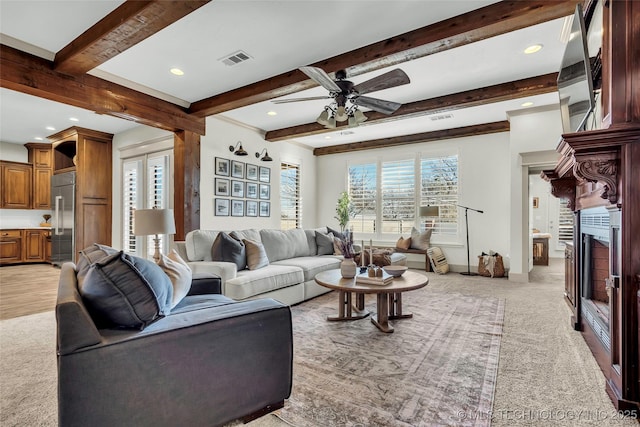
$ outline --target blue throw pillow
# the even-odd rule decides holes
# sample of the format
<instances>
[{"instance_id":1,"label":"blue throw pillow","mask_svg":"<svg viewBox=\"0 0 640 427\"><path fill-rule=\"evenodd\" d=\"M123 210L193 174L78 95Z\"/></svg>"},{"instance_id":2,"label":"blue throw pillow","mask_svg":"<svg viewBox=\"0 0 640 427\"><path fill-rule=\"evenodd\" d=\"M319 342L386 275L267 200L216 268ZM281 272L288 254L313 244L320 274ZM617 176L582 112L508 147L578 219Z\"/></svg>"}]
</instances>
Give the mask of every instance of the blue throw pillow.
<instances>
[{"instance_id":1,"label":"blue throw pillow","mask_svg":"<svg viewBox=\"0 0 640 427\"><path fill-rule=\"evenodd\" d=\"M143 329L153 322L165 316L169 313L173 295L173 288L169 278L158 265L151 261L130 255L121 251L92 264L79 290L91 313L99 319L99 324L106 321L108 326Z\"/></svg>"}]
</instances>

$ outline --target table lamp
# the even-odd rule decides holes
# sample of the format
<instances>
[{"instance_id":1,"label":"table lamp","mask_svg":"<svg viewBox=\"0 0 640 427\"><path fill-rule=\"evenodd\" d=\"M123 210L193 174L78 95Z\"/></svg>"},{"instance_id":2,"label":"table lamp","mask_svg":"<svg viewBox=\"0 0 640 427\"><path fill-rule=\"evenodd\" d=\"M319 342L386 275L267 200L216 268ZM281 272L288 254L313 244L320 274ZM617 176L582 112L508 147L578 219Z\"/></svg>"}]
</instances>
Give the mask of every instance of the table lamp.
<instances>
[{"instance_id":1,"label":"table lamp","mask_svg":"<svg viewBox=\"0 0 640 427\"><path fill-rule=\"evenodd\" d=\"M160 259L160 240L159 235L170 234L175 234L176 231L175 226L173 209L164 209L154 208L152 209L136 209L134 212L134 235L139 236L144 236L155 235L154 241L155 243L155 252L153 258L157 264Z\"/></svg>"},{"instance_id":2,"label":"table lamp","mask_svg":"<svg viewBox=\"0 0 640 427\"><path fill-rule=\"evenodd\" d=\"M422 217L439 217L439 206L432 206L429 205L425 206L421 206L419 210L419 216ZM434 220L432 220L431 228L433 228L434 222ZM426 225L425 223L425 227L426 229Z\"/></svg>"}]
</instances>

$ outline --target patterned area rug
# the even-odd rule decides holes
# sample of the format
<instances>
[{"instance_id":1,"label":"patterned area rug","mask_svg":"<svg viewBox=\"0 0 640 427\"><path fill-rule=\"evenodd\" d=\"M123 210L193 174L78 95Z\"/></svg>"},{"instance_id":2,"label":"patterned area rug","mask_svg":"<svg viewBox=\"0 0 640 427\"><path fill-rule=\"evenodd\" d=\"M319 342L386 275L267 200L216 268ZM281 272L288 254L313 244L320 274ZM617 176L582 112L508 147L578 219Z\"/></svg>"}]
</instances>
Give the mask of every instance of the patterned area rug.
<instances>
[{"instance_id":1,"label":"patterned area rug","mask_svg":"<svg viewBox=\"0 0 640 427\"><path fill-rule=\"evenodd\" d=\"M474 414L486 414L491 410L495 386L504 313L504 300L431 291L428 287L403 294L403 312L413 312L414 318L392 321L396 331L390 335L380 332L368 318L344 322L327 322L326 317L337 313L337 294L333 292L293 307L294 345L294 383L291 397L277 414L282 420L295 426L426 426L437 425L478 426L490 425L490 421ZM375 314L375 297L367 295L366 307Z\"/></svg>"}]
</instances>

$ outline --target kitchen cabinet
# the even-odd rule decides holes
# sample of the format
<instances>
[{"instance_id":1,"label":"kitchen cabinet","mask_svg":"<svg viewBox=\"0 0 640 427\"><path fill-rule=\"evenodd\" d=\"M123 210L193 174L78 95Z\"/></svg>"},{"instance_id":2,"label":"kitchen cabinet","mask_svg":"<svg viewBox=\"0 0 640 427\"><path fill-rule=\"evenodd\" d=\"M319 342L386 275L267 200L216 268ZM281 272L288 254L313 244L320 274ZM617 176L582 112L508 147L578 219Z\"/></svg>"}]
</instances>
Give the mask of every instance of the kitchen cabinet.
<instances>
[{"instance_id":1,"label":"kitchen cabinet","mask_svg":"<svg viewBox=\"0 0 640 427\"><path fill-rule=\"evenodd\" d=\"M21 263L28 263L49 262L51 257L51 229L22 229L0 230L0 265L16 264Z\"/></svg>"},{"instance_id":2,"label":"kitchen cabinet","mask_svg":"<svg viewBox=\"0 0 640 427\"><path fill-rule=\"evenodd\" d=\"M22 262L22 230L2 230L0 233L0 264L9 264Z\"/></svg>"},{"instance_id":3,"label":"kitchen cabinet","mask_svg":"<svg viewBox=\"0 0 640 427\"><path fill-rule=\"evenodd\" d=\"M32 209L32 187L33 169L31 164L7 161L0 161L0 191L1 195L0 202L0 208L7 209Z\"/></svg>"},{"instance_id":4,"label":"kitchen cabinet","mask_svg":"<svg viewBox=\"0 0 640 427\"><path fill-rule=\"evenodd\" d=\"M51 178L53 170L53 153L51 144L29 143L24 145L28 150L28 161L32 164L33 170L33 200L32 205L33 209L51 209Z\"/></svg>"}]
</instances>

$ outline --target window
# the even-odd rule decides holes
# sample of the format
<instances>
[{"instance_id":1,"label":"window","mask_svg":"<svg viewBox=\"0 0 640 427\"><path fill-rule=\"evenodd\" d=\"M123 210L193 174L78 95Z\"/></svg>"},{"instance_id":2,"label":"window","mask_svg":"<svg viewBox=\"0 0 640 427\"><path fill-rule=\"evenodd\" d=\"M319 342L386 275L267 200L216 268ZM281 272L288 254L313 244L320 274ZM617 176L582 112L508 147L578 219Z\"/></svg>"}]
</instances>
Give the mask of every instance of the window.
<instances>
[{"instance_id":1,"label":"window","mask_svg":"<svg viewBox=\"0 0 640 427\"><path fill-rule=\"evenodd\" d=\"M433 224L434 234L450 234L457 235L458 231L458 212L457 208L458 200L458 155L440 157L422 158L420 162L421 166L421 183L420 206L439 206L439 217L422 219L427 221L421 226L423 229L425 223Z\"/></svg>"},{"instance_id":2,"label":"window","mask_svg":"<svg viewBox=\"0 0 640 427\"><path fill-rule=\"evenodd\" d=\"M573 241L573 233L574 215L572 211L567 207L567 201L568 200L564 199L559 200L558 227L558 240L560 243Z\"/></svg>"},{"instance_id":3,"label":"window","mask_svg":"<svg viewBox=\"0 0 640 427\"><path fill-rule=\"evenodd\" d=\"M424 229L427 225L434 228L434 234L457 236L458 232L458 155L434 156L423 155L423 157L390 161L382 161L349 165L348 172L348 191L352 201L353 213L349 223L354 232L372 234L380 238L386 235L407 235L413 226ZM435 218L421 218L417 216L418 207L428 205L440 207L440 216Z\"/></svg>"},{"instance_id":4,"label":"window","mask_svg":"<svg viewBox=\"0 0 640 427\"><path fill-rule=\"evenodd\" d=\"M280 178L281 196L280 200L281 208L281 229L286 230L286 229L301 228L301 207L300 184L300 166L294 164L281 162Z\"/></svg>"},{"instance_id":5,"label":"window","mask_svg":"<svg viewBox=\"0 0 640 427\"><path fill-rule=\"evenodd\" d=\"M171 152L164 151L131 158L124 159L122 168L123 178L123 236L123 245L124 251L142 257L152 257L155 250L154 236L134 236L134 210L139 209L145 209L154 207L163 208L170 208L169 190L170 182L170 162ZM161 252L166 254L168 246L168 235L159 235Z\"/></svg>"},{"instance_id":6,"label":"window","mask_svg":"<svg viewBox=\"0 0 640 427\"><path fill-rule=\"evenodd\" d=\"M353 209L353 213L349 223L354 232L365 233L375 233L376 229L376 225L377 171L377 166L374 162L369 164L355 165L349 167L348 172L348 192L351 198Z\"/></svg>"},{"instance_id":7,"label":"window","mask_svg":"<svg viewBox=\"0 0 640 427\"><path fill-rule=\"evenodd\" d=\"M416 195L415 190L415 174L414 169L415 163L414 159L400 161L386 162L382 163L381 179L382 211L382 227L381 232L397 235L410 233L411 229L415 224L416 211L415 200Z\"/></svg>"}]
</instances>

